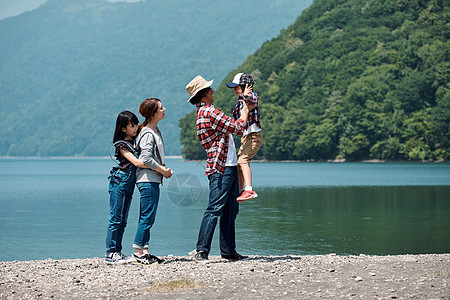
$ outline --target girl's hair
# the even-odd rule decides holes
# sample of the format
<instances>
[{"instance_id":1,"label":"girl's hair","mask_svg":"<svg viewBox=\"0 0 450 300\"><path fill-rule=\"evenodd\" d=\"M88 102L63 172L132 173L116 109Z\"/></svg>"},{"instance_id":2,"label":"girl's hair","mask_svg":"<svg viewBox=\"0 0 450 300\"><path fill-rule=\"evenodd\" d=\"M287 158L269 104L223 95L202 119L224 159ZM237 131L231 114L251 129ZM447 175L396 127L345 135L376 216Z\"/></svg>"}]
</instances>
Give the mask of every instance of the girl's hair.
<instances>
[{"instance_id":1,"label":"girl's hair","mask_svg":"<svg viewBox=\"0 0 450 300\"><path fill-rule=\"evenodd\" d=\"M138 119L135 114L129 111L124 111L120 113L119 113L118 117L117 117L115 130L113 139L113 143L114 143L119 140L123 140L125 138L125 134L122 129L127 127L130 123L134 125L138 125L139 123Z\"/></svg>"},{"instance_id":2,"label":"girl's hair","mask_svg":"<svg viewBox=\"0 0 450 300\"><path fill-rule=\"evenodd\" d=\"M191 104L195 105L200 102L203 97L205 97L205 96L211 88L209 87L203 89L198 92L197 93L191 100Z\"/></svg>"},{"instance_id":3,"label":"girl's hair","mask_svg":"<svg viewBox=\"0 0 450 300\"><path fill-rule=\"evenodd\" d=\"M144 100L141 104L139 108L139 112L145 119L143 123L139 125L138 133L140 132L142 128L146 126L156 114L158 110L159 105L158 102L162 102L159 99L155 98L149 98Z\"/></svg>"}]
</instances>

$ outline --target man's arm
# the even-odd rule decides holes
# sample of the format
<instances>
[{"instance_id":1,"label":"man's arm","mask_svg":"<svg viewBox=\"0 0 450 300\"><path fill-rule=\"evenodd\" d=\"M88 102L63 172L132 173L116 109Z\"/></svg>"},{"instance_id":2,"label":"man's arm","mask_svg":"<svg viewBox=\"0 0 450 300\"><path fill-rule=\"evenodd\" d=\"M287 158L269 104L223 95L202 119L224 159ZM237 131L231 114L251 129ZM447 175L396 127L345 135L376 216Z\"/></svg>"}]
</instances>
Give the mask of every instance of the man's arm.
<instances>
[{"instance_id":1,"label":"man's arm","mask_svg":"<svg viewBox=\"0 0 450 300\"><path fill-rule=\"evenodd\" d=\"M249 110L246 104L243 102L244 107L241 111L241 115L239 119L235 121L231 118L224 114L221 110L217 109L211 112L210 117L211 127L215 130L219 131L226 134L241 135L243 131L248 118L248 114Z\"/></svg>"}]
</instances>

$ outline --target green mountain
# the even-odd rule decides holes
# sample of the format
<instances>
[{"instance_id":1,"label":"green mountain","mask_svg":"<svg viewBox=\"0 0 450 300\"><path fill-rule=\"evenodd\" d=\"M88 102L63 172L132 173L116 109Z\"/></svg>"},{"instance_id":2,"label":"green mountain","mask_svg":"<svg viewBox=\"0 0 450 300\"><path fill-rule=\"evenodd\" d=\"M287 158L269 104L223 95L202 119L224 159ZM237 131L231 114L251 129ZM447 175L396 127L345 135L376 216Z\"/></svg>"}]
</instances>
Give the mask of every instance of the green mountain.
<instances>
[{"instance_id":1,"label":"green mountain","mask_svg":"<svg viewBox=\"0 0 450 300\"><path fill-rule=\"evenodd\" d=\"M215 93L216 106L230 114L236 100L233 91L224 86L238 72L251 73L256 80L254 90L259 95L264 139L264 143L258 154L258 158L272 160L319 160L342 159L350 161L371 159L392 160L449 160L450 153L450 2L442 0L318 0L302 13L295 22L275 38L265 43L239 67L228 75ZM187 158L196 159L204 157L195 133L195 112L180 120L183 155Z\"/></svg>"},{"instance_id":2,"label":"green mountain","mask_svg":"<svg viewBox=\"0 0 450 300\"><path fill-rule=\"evenodd\" d=\"M0 21L0 122L2 129L0 135L0 156L107 156L109 152L117 114L126 109L137 113L139 104L148 97L159 97L167 109L166 114L167 118L160 123L166 144L167 155L180 154L178 120L193 108L186 102L185 85L198 74L221 81L230 71L240 64L264 42L278 34L282 28L287 28L312 0L253 0L241 2L230 1L226 2L201 0L143 1L135 3L116 2L112 3L105 0L48 0L45 4L32 11Z\"/></svg>"}]
</instances>

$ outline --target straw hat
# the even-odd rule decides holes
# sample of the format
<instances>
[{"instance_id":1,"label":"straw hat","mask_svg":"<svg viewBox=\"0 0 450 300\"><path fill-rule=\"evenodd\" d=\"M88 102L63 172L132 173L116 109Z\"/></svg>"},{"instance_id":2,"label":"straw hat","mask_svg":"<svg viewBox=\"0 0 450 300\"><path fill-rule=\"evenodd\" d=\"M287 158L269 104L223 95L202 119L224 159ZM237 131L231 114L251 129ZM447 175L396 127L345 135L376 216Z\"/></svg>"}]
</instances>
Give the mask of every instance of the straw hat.
<instances>
[{"instance_id":1,"label":"straw hat","mask_svg":"<svg viewBox=\"0 0 450 300\"><path fill-rule=\"evenodd\" d=\"M210 81L206 81L202 76L198 75L190 82L186 85L186 90L190 96L189 100L186 102L190 102L193 97L201 90L205 88L207 88L211 86L214 80L214 79Z\"/></svg>"}]
</instances>

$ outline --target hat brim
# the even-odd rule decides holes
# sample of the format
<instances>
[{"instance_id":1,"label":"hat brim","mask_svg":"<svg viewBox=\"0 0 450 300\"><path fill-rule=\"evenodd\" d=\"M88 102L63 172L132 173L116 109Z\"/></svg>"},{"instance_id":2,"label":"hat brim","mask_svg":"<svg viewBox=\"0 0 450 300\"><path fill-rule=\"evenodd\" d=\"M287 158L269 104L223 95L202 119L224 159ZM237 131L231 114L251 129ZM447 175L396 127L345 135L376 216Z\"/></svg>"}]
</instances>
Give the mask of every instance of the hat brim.
<instances>
[{"instance_id":1,"label":"hat brim","mask_svg":"<svg viewBox=\"0 0 450 300\"><path fill-rule=\"evenodd\" d=\"M210 81L207 81L205 85L198 89L195 94L192 95L187 101L187 102L191 102L191 99L196 96L198 92L202 90L211 86L214 80L214 79Z\"/></svg>"},{"instance_id":2,"label":"hat brim","mask_svg":"<svg viewBox=\"0 0 450 300\"><path fill-rule=\"evenodd\" d=\"M227 83L226 85L228 86L226 87L233 88L239 85L240 84L234 83Z\"/></svg>"}]
</instances>

